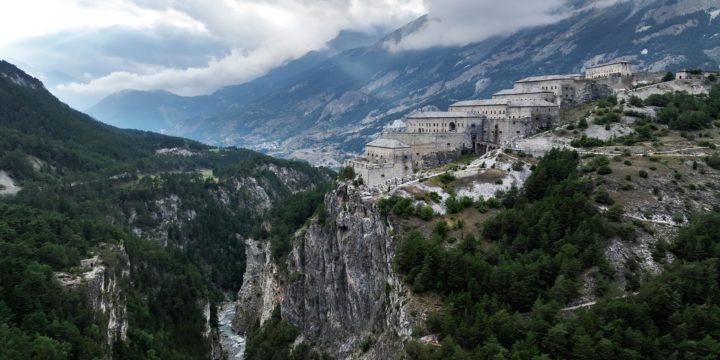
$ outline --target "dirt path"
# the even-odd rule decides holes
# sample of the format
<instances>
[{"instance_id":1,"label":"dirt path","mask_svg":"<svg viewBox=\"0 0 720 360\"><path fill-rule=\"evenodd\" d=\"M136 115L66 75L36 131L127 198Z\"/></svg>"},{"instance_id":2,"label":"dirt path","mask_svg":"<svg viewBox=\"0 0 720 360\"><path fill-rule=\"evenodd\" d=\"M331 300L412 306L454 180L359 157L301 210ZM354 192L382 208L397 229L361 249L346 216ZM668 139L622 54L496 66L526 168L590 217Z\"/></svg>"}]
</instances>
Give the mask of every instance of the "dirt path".
<instances>
[{"instance_id":1,"label":"dirt path","mask_svg":"<svg viewBox=\"0 0 720 360\"><path fill-rule=\"evenodd\" d=\"M592 301L584 303L573 306L567 307L560 309L561 312L568 312L577 310L591 307L597 304L597 301ZM624 299L633 296L637 295L639 293L630 293L632 294L627 294L617 297L616 297L611 300L615 300Z\"/></svg>"}]
</instances>

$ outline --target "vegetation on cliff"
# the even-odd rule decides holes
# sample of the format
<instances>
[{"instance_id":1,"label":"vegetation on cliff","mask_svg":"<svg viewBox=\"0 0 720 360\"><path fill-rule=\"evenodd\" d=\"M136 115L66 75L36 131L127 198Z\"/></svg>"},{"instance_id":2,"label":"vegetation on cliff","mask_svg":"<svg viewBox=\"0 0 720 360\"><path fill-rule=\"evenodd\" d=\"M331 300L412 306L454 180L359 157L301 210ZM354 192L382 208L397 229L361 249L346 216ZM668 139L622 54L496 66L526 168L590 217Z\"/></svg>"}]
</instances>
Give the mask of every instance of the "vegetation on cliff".
<instances>
[{"instance_id":1,"label":"vegetation on cliff","mask_svg":"<svg viewBox=\"0 0 720 360\"><path fill-rule=\"evenodd\" d=\"M410 233L399 245L395 263L415 291L441 293L445 304L443 310L429 317L420 334L440 334L440 347L411 343L406 349L406 355L411 359L570 358L586 359L641 358L661 359L714 358L720 356L720 340L716 324L720 316L720 294L718 290L718 256L716 244L720 243L720 214L714 213L696 216L689 227L682 230L670 249L677 259L664 273L641 284L630 284L635 294L621 300L610 292L609 284L614 274L602 253L610 236L633 237L635 231L619 222L621 208L601 214L593 204L593 186L578 175L576 155L572 152L554 150L542 159L521 193L512 201L503 201L507 208L485 224L478 236L470 234L457 246L448 248L437 235L428 240L418 233ZM580 275L589 269L596 269L594 277L596 293L602 300L589 309L572 312L560 311L567 302L578 295Z\"/></svg>"},{"instance_id":2,"label":"vegetation on cliff","mask_svg":"<svg viewBox=\"0 0 720 360\"><path fill-rule=\"evenodd\" d=\"M250 151L235 148L213 149L197 142L150 133L117 129L97 122L57 101L40 83L13 67L8 70L38 86L22 86L0 75L0 168L24 188L17 196L0 198L0 359L44 358L49 359L76 358L80 359L103 358L111 354L118 359L200 359L209 357L211 347L204 336L207 324L201 304L220 300L223 291L238 290L245 267L243 238L252 234L253 225L274 218L265 211L275 202L282 203L293 216L304 216L306 209L315 210L301 190L323 187L332 173L303 163L276 159ZM131 263L129 278L119 284L127 298L128 342L105 347L102 325L91 312L84 289L64 288L55 280L53 272L80 273L79 262L101 244L123 244Z\"/></svg>"}]
</instances>

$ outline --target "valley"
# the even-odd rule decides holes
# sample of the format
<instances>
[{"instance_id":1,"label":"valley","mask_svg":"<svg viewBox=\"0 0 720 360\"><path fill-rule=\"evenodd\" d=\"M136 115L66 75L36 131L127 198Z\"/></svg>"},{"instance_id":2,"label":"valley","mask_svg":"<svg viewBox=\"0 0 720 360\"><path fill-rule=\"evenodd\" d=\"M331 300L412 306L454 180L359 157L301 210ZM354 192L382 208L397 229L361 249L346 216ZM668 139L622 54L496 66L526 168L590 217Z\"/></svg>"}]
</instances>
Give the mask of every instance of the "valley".
<instances>
[{"instance_id":1,"label":"valley","mask_svg":"<svg viewBox=\"0 0 720 360\"><path fill-rule=\"evenodd\" d=\"M640 71L656 72L693 67L716 69L720 63L717 50L720 45L717 29L718 18L713 16L717 4L703 0L673 1L619 1L608 8L583 8L568 18L550 25L531 28L460 47L436 47L423 50L403 52L393 51L393 45L425 26L427 19L423 17L373 43L351 48L296 72L294 63L287 64L292 73L276 82L277 86L256 97L222 90L215 94L236 107L215 112L206 112L195 106L188 106L188 114L169 120L162 128L165 133L192 138L210 144L244 146L278 157L306 160L314 164L338 168L345 158L353 156L378 133L415 111L444 109L453 102L464 99L481 99L510 86L513 81L529 76L579 73L591 65L618 60L632 61ZM112 119L114 125L127 126L136 115L131 110L137 108L137 96L116 94L88 112L101 121ZM182 108L166 101L156 101L147 106L156 111L169 108L180 112ZM244 85L251 88L266 83L266 77ZM156 115L156 122L166 123Z\"/></svg>"},{"instance_id":2,"label":"valley","mask_svg":"<svg viewBox=\"0 0 720 360\"><path fill-rule=\"evenodd\" d=\"M364 2L311 4L293 0L288 3L218 3L200 9L182 0L171 5L117 2L91 13L118 15L99 43L91 28L65 29L52 44L87 66L74 82L50 87L48 79L58 77L0 60L0 359L357 360L534 359L720 359L720 4L711 0L563 1L558 8L530 2L542 13L528 17L517 7L508 13L537 25L504 28L494 22L506 15L506 3L418 2ZM105 91L121 84L140 85L112 94L83 114L64 103L54 93ZM480 23L497 31L461 42ZM92 74L82 55L97 61L105 75ZM78 52L77 41L88 41L97 53ZM45 47L47 61L59 61L58 54ZM200 96L177 96L170 88L186 90ZM219 77L251 80L232 86ZM448 33L427 33L441 25ZM468 7L476 13L451 13Z\"/></svg>"}]
</instances>

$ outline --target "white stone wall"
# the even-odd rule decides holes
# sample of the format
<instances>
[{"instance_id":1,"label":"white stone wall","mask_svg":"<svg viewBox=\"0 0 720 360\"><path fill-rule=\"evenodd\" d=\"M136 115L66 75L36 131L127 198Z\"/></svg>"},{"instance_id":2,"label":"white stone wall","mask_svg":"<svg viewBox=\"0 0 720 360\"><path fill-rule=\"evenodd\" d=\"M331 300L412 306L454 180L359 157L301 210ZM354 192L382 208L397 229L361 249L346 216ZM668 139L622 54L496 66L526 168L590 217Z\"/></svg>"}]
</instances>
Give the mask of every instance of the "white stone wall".
<instances>
[{"instance_id":1,"label":"white stone wall","mask_svg":"<svg viewBox=\"0 0 720 360\"><path fill-rule=\"evenodd\" d=\"M366 145L364 157L372 162L379 163L391 163L395 161L395 159L410 155L407 148L400 148L398 149Z\"/></svg>"},{"instance_id":2,"label":"white stone wall","mask_svg":"<svg viewBox=\"0 0 720 360\"><path fill-rule=\"evenodd\" d=\"M517 82L514 87L516 90L529 92L550 91L554 93L555 97L555 103L560 104L563 102L572 101L576 101L577 88L584 86L585 81L581 80L565 79L552 79L550 80L544 80L524 82Z\"/></svg>"},{"instance_id":3,"label":"white stone wall","mask_svg":"<svg viewBox=\"0 0 720 360\"><path fill-rule=\"evenodd\" d=\"M507 117L507 104L489 104L487 105L461 105L451 105L449 109L452 112L472 112L486 117L490 119L499 119Z\"/></svg>"},{"instance_id":4,"label":"white stone wall","mask_svg":"<svg viewBox=\"0 0 720 360\"><path fill-rule=\"evenodd\" d=\"M492 96L493 99L504 99L517 102L522 101L538 101L538 100L551 102L552 103L556 103L556 95L552 92L533 92L529 93L519 93L501 94L497 94Z\"/></svg>"},{"instance_id":5,"label":"white stone wall","mask_svg":"<svg viewBox=\"0 0 720 360\"><path fill-rule=\"evenodd\" d=\"M419 164L423 157L429 154L437 152L443 152L466 149L472 149L472 139L470 133L413 133L407 132L405 133L387 133L382 135L383 138L395 139L404 143L410 146L411 157L414 164Z\"/></svg>"},{"instance_id":6,"label":"white stone wall","mask_svg":"<svg viewBox=\"0 0 720 360\"><path fill-rule=\"evenodd\" d=\"M406 121L408 133L444 133L463 132L470 131L472 125L476 125L482 120L478 118L459 117L457 118L414 118L410 117Z\"/></svg>"},{"instance_id":7,"label":"white stone wall","mask_svg":"<svg viewBox=\"0 0 720 360\"><path fill-rule=\"evenodd\" d=\"M616 75L623 76L632 76L633 72L632 65L626 62L621 62L619 63L607 64L594 67L591 67L586 70L586 78L591 79L596 79L605 78Z\"/></svg>"},{"instance_id":8,"label":"white stone wall","mask_svg":"<svg viewBox=\"0 0 720 360\"><path fill-rule=\"evenodd\" d=\"M378 164L365 160L350 160L345 162L345 166L349 166L353 168L356 174L362 177L364 184L372 187L377 185L384 184L390 179L408 177L413 174L413 165L410 159L399 158L397 161L390 163Z\"/></svg>"}]
</instances>

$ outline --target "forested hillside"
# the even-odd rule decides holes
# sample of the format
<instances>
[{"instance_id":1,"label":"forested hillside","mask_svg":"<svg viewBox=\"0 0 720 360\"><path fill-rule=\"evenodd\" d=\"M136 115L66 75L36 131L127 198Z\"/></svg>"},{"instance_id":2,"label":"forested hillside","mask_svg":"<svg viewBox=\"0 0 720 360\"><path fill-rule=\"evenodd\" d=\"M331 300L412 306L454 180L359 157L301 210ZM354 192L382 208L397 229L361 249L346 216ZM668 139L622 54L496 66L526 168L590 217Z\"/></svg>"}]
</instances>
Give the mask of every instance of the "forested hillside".
<instances>
[{"instance_id":1,"label":"forested hillside","mask_svg":"<svg viewBox=\"0 0 720 360\"><path fill-rule=\"evenodd\" d=\"M399 245L395 261L397 268L417 294L436 293L443 298L444 308L430 316L415 335L436 334L439 340L438 346L413 342L405 350L407 357L413 359L503 359L512 357L542 359L713 359L720 356L720 335L716 332L720 312L720 294L718 288L717 245L720 241L720 214L716 211L696 215L667 248L656 247L653 257L663 258L668 250L676 260L669 264L662 274L628 285L630 292L623 297L614 293L612 285L617 276L603 253L613 236L632 241L637 235L633 225L623 223L623 207L615 206L603 212L594 204L604 202L594 183L580 174L578 153L567 150L553 150L541 160L521 190L508 192L497 199L504 210L485 222L477 235L469 231L457 246L446 246L447 228L437 226L430 240L418 232L409 233ZM595 295L602 300L587 309L562 309L579 295L581 275L594 268Z\"/></svg>"},{"instance_id":2,"label":"forested hillside","mask_svg":"<svg viewBox=\"0 0 720 360\"><path fill-rule=\"evenodd\" d=\"M261 232L263 222L299 225L297 218L305 213L274 210L277 203L286 208L308 208L311 215L333 172L236 148L215 149L193 141L145 132L120 130L100 123L62 104L44 89L43 84L6 62L0 64L0 171L22 189L17 195L0 195L0 358L88 359L112 356L119 359L163 358L182 359L203 359L212 355L211 327L216 326L215 304L240 287L245 266L244 238ZM93 311L95 292L89 285L66 286L58 280L59 274L86 279L92 274L80 266L81 260L98 255L106 275L102 291L109 291L109 278L117 279L128 318L111 320ZM127 324L127 340L108 344L107 330L113 321ZM205 313L204 304L210 304L209 319ZM129 264L122 265L122 256L129 258Z\"/></svg>"}]
</instances>

